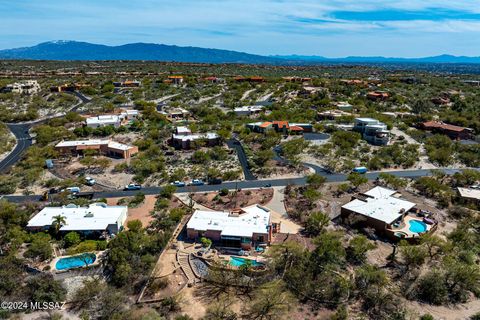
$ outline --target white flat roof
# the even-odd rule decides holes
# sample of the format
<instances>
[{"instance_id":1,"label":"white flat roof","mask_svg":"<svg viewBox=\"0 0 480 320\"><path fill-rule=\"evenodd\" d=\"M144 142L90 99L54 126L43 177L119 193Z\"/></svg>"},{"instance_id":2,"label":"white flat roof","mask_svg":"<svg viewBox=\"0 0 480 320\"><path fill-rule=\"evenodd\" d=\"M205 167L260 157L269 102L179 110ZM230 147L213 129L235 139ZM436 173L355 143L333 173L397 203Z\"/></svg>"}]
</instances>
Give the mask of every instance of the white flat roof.
<instances>
[{"instance_id":1,"label":"white flat roof","mask_svg":"<svg viewBox=\"0 0 480 320\"><path fill-rule=\"evenodd\" d=\"M90 117L86 119L86 123L88 124L113 123L117 123L121 121L120 117L116 115L100 115L96 117Z\"/></svg>"},{"instance_id":2,"label":"white flat roof","mask_svg":"<svg viewBox=\"0 0 480 320\"><path fill-rule=\"evenodd\" d=\"M232 216L228 211L211 211L197 210L195 211L187 224L187 229L192 229L202 231L212 230L221 231L222 236L247 237L252 237L253 233L268 233L268 227L270 223L270 211L266 208L256 205L254 205L240 209L245 211L238 216Z\"/></svg>"},{"instance_id":3,"label":"white flat roof","mask_svg":"<svg viewBox=\"0 0 480 320\"><path fill-rule=\"evenodd\" d=\"M414 207L416 203L414 203L391 196L397 192L396 191L378 186L363 194L370 196L364 201L356 199L341 207L354 212L390 224L400 217L403 213L408 211Z\"/></svg>"},{"instance_id":4,"label":"white flat roof","mask_svg":"<svg viewBox=\"0 0 480 320\"><path fill-rule=\"evenodd\" d=\"M178 135L179 134L191 133L191 131L188 127L182 126L178 126L180 127L176 127L176 131Z\"/></svg>"},{"instance_id":5,"label":"white flat roof","mask_svg":"<svg viewBox=\"0 0 480 320\"><path fill-rule=\"evenodd\" d=\"M106 140L94 139L92 140L83 140L63 141L59 142L55 147L67 147L86 146L107 145L108 147L121 150L128 150L132 148L132 146L109 140Z\"/></svg>"},{"instance_id":6,"label":"white flat roof","mask_svg":"<svg viewBox=\"0 0 480 320\"><path fill-rule=\"evenodd\" d=\"M461 197L467 198L480 200L480 190L476 189L464 188L458 187L458 191L459 191Z\"/></svg>"},{"instance_id":7,"label":"white flat roof","mask_svg":"<svg viewBox=\"0 0 480 320\"><path fill-rule=\"evenodd\" d=\"M86 207L69 206L57 207L46 207L43 209L29 221L27 227L38 228L47 227L51 225L54 217L60 215L65 217L66 224L60 228L60 231L79 231L104 230L111 224L117 224L118 219L127 211L127 206L109 206L97 204L93 204Z\"/></svg>"},{"instance_id":8,"label":"white flat roof","mask_svg":"<svg viewBox=\"0 0 480 320\"><path fill-rule=\"evenodd\" d=\"M110 140L91 139L89 140L81 140L63 141L59 142L56 146L57 147L64 147L83 146L88 146L99 145L108 144Z\"/></svg>"},{"instance_id":9,"label":"white flat roof","mask_svg":"<svg viewBox=\"0 0 480 320\"><path fill-rule=\"evenodd\" d=\"M359 117L361 118L355 118L355 120L363 122L379 122L379 120L371 118L363 118Z\"/></svg>"},{"instance_id":10,"label":"white flat roof","mask_svg":"<svg viewBox=\"0 0 480 320\"><path fill-rule=\"evenodd\" d=\"M263 109L265 107L263 106L241 106L243 107L238 107L234 108L234 111L238 112L241 111L259 111Z\"/></svg>"},{"instance_id":11,"label":"white flat roof","mask_svg":"<svg viewBox=\"0 0 480 320\"><path fill-rule=\"evenodd\" d=\"M190 134L186 135L180 134L175 134L173 135L173 139L185 141L192 141L200 139L209 139L207 140L215 139L219 137L218 134L214 133L207 133L203 134Z\"/></svg>"},{"instance_id":12,"label":"white flat roof","mask_svg":"<svg viewBox=\"0 0 480 320\"><path fill-rule=\"evenodd\" d=\"M108 146L108 147L113 149L124 150L124 151L128 150L132 148L132 146L127 145L117 142L113 141L109 141Z\"/></svg>"}]
</instances>

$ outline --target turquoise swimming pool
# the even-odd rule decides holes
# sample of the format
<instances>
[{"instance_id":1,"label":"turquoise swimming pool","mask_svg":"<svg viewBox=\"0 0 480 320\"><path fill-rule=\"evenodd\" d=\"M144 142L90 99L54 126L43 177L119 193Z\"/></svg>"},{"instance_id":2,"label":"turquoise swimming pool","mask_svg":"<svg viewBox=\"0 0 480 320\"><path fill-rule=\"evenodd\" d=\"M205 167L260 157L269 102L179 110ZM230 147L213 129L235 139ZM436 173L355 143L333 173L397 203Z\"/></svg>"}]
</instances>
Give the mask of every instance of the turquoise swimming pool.
<instances>
[{"instance_id":1,"label":"turquoise swimming pool","mask_svg":"<svg viewBox=\"0 0 480 320\"><path fill-rule=\"evenodd\" d=\"M427 231L427 225L423 221L415 220L410 220L409 222L410 226L409 229L411 232L418 233L422 233Z\"/></svg>"},{"instance_id":2,"label":"turquoise swimming pool","mask_svg":"<svg viewBox=\"0 0 480 320\"><path fill-rule=\"evenodd\" d=\"M251 266L256 267L262 266L265 264L256 261L254 260L237 257L233 257L233 255L230 259L229 263L231 266L240 267L244 265L249 261L251 262Z\"/></svg>"},{"instance_id":3,"label":"turquoise swimming pool","mask_svg":"<svg viewBox=\"0 0 480 320\"><path fill-rule=\"evenodd\" d=\"M93 253L84 253L82 254L65 258L60 258L57 262L55 266L56 270L65 270L74 268L83 267L87 265L90 265L94 263L96 259L96 255Z\"/></svg>"}]
</instances>

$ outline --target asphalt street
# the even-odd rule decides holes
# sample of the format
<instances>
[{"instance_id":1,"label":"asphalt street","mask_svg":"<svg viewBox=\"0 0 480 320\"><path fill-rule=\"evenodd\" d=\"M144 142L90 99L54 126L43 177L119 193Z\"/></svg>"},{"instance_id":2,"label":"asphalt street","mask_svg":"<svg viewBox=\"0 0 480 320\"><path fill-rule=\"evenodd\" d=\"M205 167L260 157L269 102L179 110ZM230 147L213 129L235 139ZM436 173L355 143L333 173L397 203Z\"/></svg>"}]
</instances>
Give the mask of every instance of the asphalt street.
<instances>
[{"instance_id":1,"label":"asphalt street","mask_svg":"<svg viewBox=\"0 0 480 320\"><path fill-rule=\"evenodd\" d=\"M256 188L265 187L270 184L273 187L277 186L298 185L306 185L306 177L298 177L300 178L282 179L252 180L248 181L227 182L217 185L189 186L176 188L178 193L202 192L217 191L224 188L231 190L239 189ZM146 195L157 195L162 189L162 187L146 187L139 191L127 191L119 190L99 192L94 192L94 198L98 199L103 198L132 196L140 192ZM388 173L398 177L417 179L424 176L431 176L433 171L424 169L418 170L390 171ZM320 167L307 164L307 166L313 167L318 174L325 176L328 182L342 182L347 181L347 174L331 174L327 173ZM26 196L20 195L10 195L2 197L10 201L16 203L34 201L40 201L41 195L30 195ZM380 172L369 172L364 175L370 180L374 180L379 176ZM463 171L460 169L438 169L449 175Z\"/></svg>"},{"instance_id":2,"label":"asphalt street","mask_svg":"<svg viewBox=\"0 0 480 320\"><path fill-rule=\"evenodd\" d=\"M28 131L34 126L45 122L51 119L63 117L63 114L57 116L51 117L44 119L30 122L18 123L8 123L7 125L10 130L14 135L17 141L17 144L10 154L1 161L0 162L0 172L6 172L13 165L20 160L25 150L32 145L32 141ZM75 111L82 106L91 100L78 92L72 92L72 94L79 98L82 101L73 107L68 111Z\"/></svg>"}]
</instances>

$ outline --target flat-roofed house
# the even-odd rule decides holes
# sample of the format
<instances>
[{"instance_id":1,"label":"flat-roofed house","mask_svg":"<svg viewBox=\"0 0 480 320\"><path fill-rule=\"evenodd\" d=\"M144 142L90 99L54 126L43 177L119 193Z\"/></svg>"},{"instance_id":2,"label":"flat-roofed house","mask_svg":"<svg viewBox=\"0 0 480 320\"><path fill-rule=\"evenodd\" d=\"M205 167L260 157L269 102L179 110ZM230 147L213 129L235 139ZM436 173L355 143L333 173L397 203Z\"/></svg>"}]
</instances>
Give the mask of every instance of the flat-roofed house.
<instances>
[{"instance_id":1,"label":"flat-roofed house","mask_svg":"<svg viewBox=\"0 0 480 320\"><path fill-rule=\"evenodd\" d=\"M197 144L199 145L204 144L207 146L214 146L220 144L220 136L216 133L193 133L188 127L182 126L178 126L180 127L176 127L175 132L172 136L172 144L175 148L180 149L189 149L193 147Z\"/></svg>"},{"instance_id":2,"label":"flat-roofed house","mask_svg":"<svg viewBox=\"0 0 480 320\"><path fill-rule=\"evenodd\" d=\"M457 187L459 197L463 200L468 203L472 203L478 205L480 205L480 189Z\"/></svg>"},{"instance_id":3,"label":"flat-roofed house","mask_svg":"<svg viewBox=\"0 0 480 320\"><path fill-rule=\"evenodd\" d=\"M77 155L83 155L85 150L95 150L99 153L108 156L118 158L128 159L134 154L138 153L138 147L124 144L110 140L92 139L88 140L84 140L64 141L59 142L55 147L60 153L65 155L67 154L76 156Z\"/></svg>"},{"instance_id":4,"label":"flat-roofed house","mask_svg":"<svg viewBox=\"0 0 480 320\"><path fill-rule=\"evenodd\" d=\"M341 110L325 110L327 111L319 112L317 114L317 119L320 120L334 120L339 118L344 117L352 116L352 114L348 112L345 112Z\"/></svg>"},{"instance_id":5,"label":"flat-roofed house","mask_svg":"<svg viewBox=\"0 0 480 320\"><path fill-rule=\"evenodd\" d=\"M261 113L263 111L264 107L262 106L241 106L243 107L238 107L234 108L234 111L236 115L241 116L248 116Z\"/></svg>"},{"instance_id":6,"label":"flat-roofed house","mask_svg":"<svg viewBox=\"0 0 480 320\"><path fill-rule=\"evenodd\" d=\"M362 134L362 138L368 142L374 145L387 145L389 141L389 132L386 124L383 123L378 120L371 118L356 118L354 125L353 130L358 132Z\"/></svg>"},{"instance_id":7,"label":"flat-roofed house","mask_svg":"<svg viewBox=\"0 0 480 320\"><path fill-rule=\"evenodd\" d=\"M171 83L178 85L183 83L184 79L184 77L179 75L171 75L173 76L168 76L167 80Z\"/></svg>"},{"instance_id":8,"label":"flat-roofed house","mask_svg":"<svg viewBox=\"0 0 480 320\"><path fill-rule=\"evenodd\" d=\"M188 110L181 108L166 108L162 106L161 105L159 113L165 116L168 120L173 121L180 120L184 120L189 118L191 114ZM158 106L157 109L158 111Z\"/></svg>"},{"instance_id":9,"label":"flat-roofed house","mask_svg":"<svg viewBox=\"0 0 480 320\"><path fill-rule=\"evenodd\" d=\"M122 124L123 119L120 116L116 115L98 115L100 116L86 118L85 122L86 122L87 127L94 128L96 128L108 126L112 126L116 128L120 127Z\"/></svg>"},{"instance_id":10,"label":"flat-roofed house","mask_svg":"<svg viewBox=\"0 0 480 320\"><path fill-rule=\"evenodd\" d=\"M27 81L12 83L14 84L9 84L4 87L0 90L0 92L4 92L7 93L9 92L21 94L35 94L39 92L41 88L39 84L36 80L25 80Z\"/></svg>"},{"instance_id":11,"label":"flat-roofed house","mask_svg":"<svg viewBox=\"0 0 480 320\"><path fill-rule=\"evenodd\" d=\"M378 186L356 197L351 201L341 207L341 216L345 219L356 219L351 217L356 215L358 220L363 221L362 224L371 227L380 232L385 232L389 229L391 229L394 223L401 222L406 214L415 207L415 203L413 203L395 196L398 192L396 191Z\"/></svg>"},{"instance_id":12,"label":"flat-roofed house","mask_svg":"<svg viewBox=\"0 0 480 320\"><path fill-rule=\"evenodd\" d=\"M302 134L305 132L313 132L313 125L308 123L290 123L287 121L274 121L272 122L260 122L250 123L246 124L246 127L255 132L264 133L268 130L272 129L278 132L285 134Z\"/></svg>"},{"instance_id":13,"label":"flat-roofed house","mask_svg":"<svg viewBox=\"0 0 480 320\"><path fill-rule=\"evenodd\" d=\"M117 128L125 124L130 121L138 118L139 112L138 110L130 109L126 109L118 114L114 114L100 115L92 117L88 117L85 121L87 126L95 129L96 128L108 126L113 126Z\"/></svg>"},{"instance_id":14,"label":"flat-roofed house","mask_svg":"<svg viewBox=\"0 0 480 320\"><path fill-rule=\"evenodd\" d=\"M259 244L269 244L272 238L272 227L270 210L259 205L252 205L247 207L231 211L214 211L196 210L186 225L188 239L197 240L203 237L209 238L215 243L220 246L241 248L247 250L249 250Z\"/></svg>"},{"instance_id":15,"label":"flat-roofed house","mask_svg":"<svg viewBox=\"0 0 480 320\"><path fill-rule=\"evenodd\" d=\"M72 205L57 207L46 207L29 220L26 229L33 231L44 231L49 229L52 225L56 216L62 216L65 220L65 224L60 227L59 231L65 233L73 231L86 235L95 234L100 235L104 233L109 235L116 234L122 230L128 214L128 206L109 206L104 203L96 203L83 207Z\"/></svg>"}]
</instances>

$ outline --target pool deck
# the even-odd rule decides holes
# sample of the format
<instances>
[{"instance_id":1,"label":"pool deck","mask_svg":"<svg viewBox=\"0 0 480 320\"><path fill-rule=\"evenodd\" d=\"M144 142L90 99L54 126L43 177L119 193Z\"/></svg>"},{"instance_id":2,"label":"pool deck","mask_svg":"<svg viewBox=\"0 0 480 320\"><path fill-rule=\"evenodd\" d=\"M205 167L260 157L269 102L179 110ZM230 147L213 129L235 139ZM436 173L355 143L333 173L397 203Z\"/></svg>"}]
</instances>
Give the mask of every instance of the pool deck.
<instances>
[{"instance_id":1,"label":"pool deck","mask_svg":"<svg viewBox=\"0 0 480 320\"><path fill-rule=\"evenodd\" d=\"M405 238L418 238L422 233L418 233L410 231L410 221L415 220L424 222L422 217L418 217L412 214L407 214L404 218L401 226L397 228L388 229L386 230L394 233L398 232L403 233L405 234ZM427 228L425 232L423 233L429 233L435 226L435 224L426 224Z\"/></svg>"}]
</instances>

